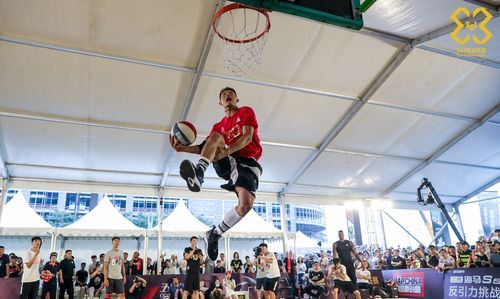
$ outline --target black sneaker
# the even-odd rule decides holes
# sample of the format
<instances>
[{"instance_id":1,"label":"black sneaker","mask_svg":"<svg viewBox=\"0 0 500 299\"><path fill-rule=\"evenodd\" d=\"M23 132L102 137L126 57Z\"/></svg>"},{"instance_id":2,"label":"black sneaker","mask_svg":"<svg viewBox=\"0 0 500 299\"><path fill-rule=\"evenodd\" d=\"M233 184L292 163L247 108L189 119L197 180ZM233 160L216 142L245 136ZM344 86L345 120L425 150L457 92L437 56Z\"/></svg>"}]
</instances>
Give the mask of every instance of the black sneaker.
<instances>
[{"instance_id":1,"label":"black sneaker","mask_svg":"<svg viewBox=\"0 0 500 299\"><path fill-rule=\"evenodd\" d=\"M212 261L216 261L218 256L218 242L221 236L221 235L217 234L215 230L215 226L214 226L209 230L205 233L206 252Z\"/></svg>"},{"instance_id":2,"label":"black sneaker","mask_svg":"<svg viewBox=\"0 0 500 299\"><path fill-rule=\"evenodd\" d=\"M196 167L191 161L187 160L183 160L180 165L180 173L181 177L185 180L190 191L195 192L200 192L203 181L203 171L200 167Z\"/></svg>"}]
</instances>

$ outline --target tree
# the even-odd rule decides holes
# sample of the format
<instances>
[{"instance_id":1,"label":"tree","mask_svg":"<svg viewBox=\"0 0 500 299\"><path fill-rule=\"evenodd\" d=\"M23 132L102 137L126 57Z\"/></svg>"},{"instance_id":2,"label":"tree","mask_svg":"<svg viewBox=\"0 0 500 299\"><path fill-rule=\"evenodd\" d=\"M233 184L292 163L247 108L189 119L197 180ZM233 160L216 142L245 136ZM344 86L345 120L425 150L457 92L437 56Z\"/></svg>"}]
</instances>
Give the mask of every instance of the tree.
<instances>
[{"instance_id":1,"label":"tree","mask_svg":"<svg viewBox=\"0 0 500 299\"><path fill-rule=\"evenodd\" d=\"M61 227L65 226L74 222L74 216L72 212L54 210L54 211L49 212L46 218L48 223L52 225L54 227Z\"/></svg>"},{"instance_id":2,"label":"tree","mask_svg":"<svg viewBox=\"0 0 500 299\"><path fill-rule=\"evenodd\" d=\"M128 212L122 215L137 226L142 228L147 229L149 221L151 222L151 227L152 227L156 226L158 222L157 215L152 213L142 213L132 212Z\"/></svg>"}]
</instances>

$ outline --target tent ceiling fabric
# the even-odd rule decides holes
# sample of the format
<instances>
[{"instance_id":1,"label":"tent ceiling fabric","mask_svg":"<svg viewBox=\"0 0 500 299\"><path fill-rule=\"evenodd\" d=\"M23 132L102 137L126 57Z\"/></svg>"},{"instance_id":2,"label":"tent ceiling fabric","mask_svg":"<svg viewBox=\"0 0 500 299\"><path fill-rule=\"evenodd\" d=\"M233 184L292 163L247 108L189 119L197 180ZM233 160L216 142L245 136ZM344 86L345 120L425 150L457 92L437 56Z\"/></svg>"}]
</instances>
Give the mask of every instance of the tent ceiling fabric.
<instances>
[{"instance_id":1,"label":"tent ceiling fabric","mask_svg":"<svg viewBox=\"0 0 500 299\"><path fill-rule=\"evenodd\" d=\"M242 104L253 107L257 114L264 153L261 162L264 168L258 194L259 200L274 201L286 186L287 201L326 203L338 203L346 199L377 198L403 178L410 177L387 196L404 205L415 200L414 192L423 176L428 176L446 203L454 203L495 179L500 171L500 68L491 66L500 65L500 45L497 37L489 40L485 65L427 50L431 47L454 53L456 46L447 33L413 48L410 52L339 133L292 185L287 185L333 129L348 115L381 73L410 40L440 29L452 23L449 16L459 5L473 10L477 6L468 2L451 0L379 0L364 16L366 32L355 32L275 12L271 14L272 29L264 52L262 70L241 78L232 76L223 67L219 45L215 41L211 46L194 95L187 119L196 124L201 140L224 114L217 104L218 91L226 85L236 88ZM7 0L0 3L0 160L0 171L10 175L12 188L51 188L97 192L157 195L163 174L167 168L166 196L231 199L235 195L219 191L220 181L212 169L207 172L206 192L190 195L178 173L179 162L189 155L175 153L169 162L168 130L182 112L194 81L216 0L148 1L138 8L133 1L24 1ZM488 113L498 112L447 150L447 144ZM500 34L500 21L497 17L487 25L496 37ZM421 169L420 165L442 149L446 150ZM401 37L396 39L380 33L366 34L369 29Z\"/></svg>"}]
</instances>

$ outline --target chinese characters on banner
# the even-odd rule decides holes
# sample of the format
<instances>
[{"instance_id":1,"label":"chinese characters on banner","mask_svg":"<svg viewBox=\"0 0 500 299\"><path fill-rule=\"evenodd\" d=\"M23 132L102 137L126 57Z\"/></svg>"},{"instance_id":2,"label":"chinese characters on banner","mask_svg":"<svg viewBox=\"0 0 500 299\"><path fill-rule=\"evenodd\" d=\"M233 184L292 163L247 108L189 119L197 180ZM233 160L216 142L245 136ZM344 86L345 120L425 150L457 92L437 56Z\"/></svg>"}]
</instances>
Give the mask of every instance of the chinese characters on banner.
<instances>
[{"instance_id":1,"label":"chinese characters on banner","mask_svg":"<svg viewBox=\"0 0 500 299\"><path fill-rule=\"evenodd\" d=\"M459 269L451 270L445 273L444 287L445 291L445 299L460 299L491 298L500 298L500 271L496 268L474 268L470 269Z\"/></svg>"}]
</instances>

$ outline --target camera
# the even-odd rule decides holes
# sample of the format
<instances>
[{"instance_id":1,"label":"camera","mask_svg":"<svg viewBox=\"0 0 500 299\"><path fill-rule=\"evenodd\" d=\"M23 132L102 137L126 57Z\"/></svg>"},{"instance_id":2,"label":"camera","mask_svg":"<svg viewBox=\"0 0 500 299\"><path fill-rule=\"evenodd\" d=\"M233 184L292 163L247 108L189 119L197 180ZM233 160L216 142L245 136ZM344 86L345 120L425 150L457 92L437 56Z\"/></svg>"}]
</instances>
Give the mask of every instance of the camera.
<instances>
[{"instance_id":1,"label":"camera","mask_svg":"<svg viewBox=\"0 0 500 299\"><path fill-rule=\"evenodd\" d=\"M260 247L256 247L254 248L253 249L255 258L256 257L257 257L261 255L262 255L262 249Z\"/></svg>"}]
</instances>

